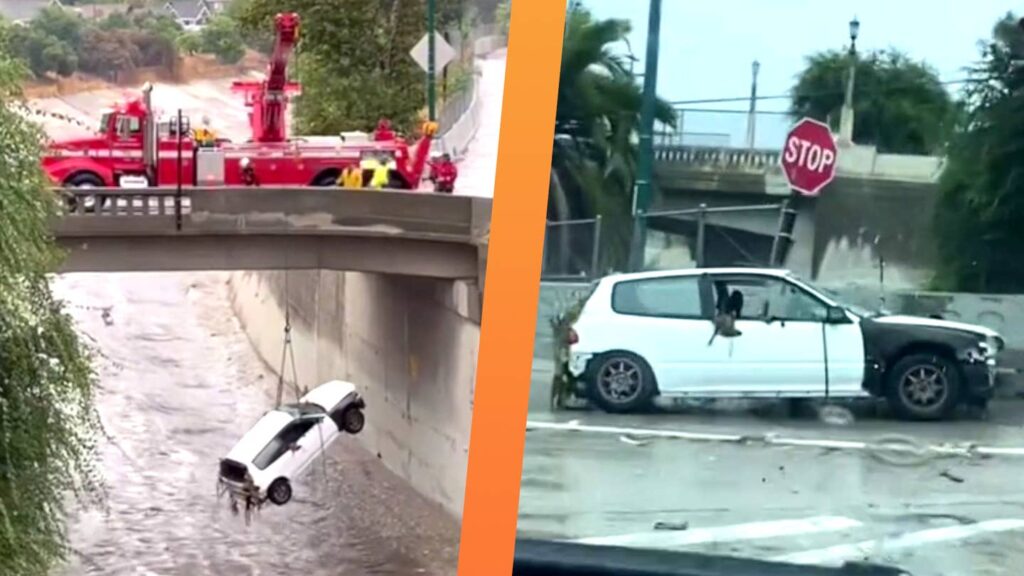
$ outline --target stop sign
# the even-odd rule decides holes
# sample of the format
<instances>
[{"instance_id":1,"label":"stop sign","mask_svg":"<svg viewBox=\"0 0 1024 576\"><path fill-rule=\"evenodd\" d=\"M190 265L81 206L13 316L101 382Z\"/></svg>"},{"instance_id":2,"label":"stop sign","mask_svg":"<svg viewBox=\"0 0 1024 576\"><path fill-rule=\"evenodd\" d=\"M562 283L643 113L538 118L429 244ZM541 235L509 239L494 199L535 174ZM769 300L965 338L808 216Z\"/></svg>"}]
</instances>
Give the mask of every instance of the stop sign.
<instances>
[{"instance_id":1,"label":"stop sign","mask_svg":"<svg viewBox=\"0 0 1024 576\"><path fill-rule=\"evenodd\" d=\"M816 196L834 178L837 158L837 149L829 127L825 124L810 118L802 118L788 133L780 160L786 178L791 188L806 196Z\"/></svg>"}]
</instances>

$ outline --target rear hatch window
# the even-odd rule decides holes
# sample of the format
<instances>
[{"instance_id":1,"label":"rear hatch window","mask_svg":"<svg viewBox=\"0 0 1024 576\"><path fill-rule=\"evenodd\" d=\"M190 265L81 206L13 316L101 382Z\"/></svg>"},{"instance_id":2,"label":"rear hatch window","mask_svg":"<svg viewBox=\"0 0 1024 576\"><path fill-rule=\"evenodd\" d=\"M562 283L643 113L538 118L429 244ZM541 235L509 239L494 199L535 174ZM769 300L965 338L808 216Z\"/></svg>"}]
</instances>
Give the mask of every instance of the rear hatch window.
<instances>
[{"instance_id":1,"label":"rear hatch window","mask_svg":"<svg viewBox=\"0 0 1024 576\"><path fill-rule=\"evenodd\" d=\"M245 476L248 469L240 463L227 459L222 459L220 462L220 476L227 481L238 482L240 483L245 481Z\"/></svg>"}]
</instances>

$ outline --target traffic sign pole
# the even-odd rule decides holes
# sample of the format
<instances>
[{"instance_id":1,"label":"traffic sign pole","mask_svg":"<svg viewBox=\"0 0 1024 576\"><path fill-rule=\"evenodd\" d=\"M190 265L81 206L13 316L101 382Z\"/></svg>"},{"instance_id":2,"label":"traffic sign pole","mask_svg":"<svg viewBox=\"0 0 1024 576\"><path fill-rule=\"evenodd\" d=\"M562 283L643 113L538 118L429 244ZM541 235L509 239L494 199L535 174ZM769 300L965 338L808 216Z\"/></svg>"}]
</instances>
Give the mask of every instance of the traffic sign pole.
<instances>
[{"instance_id":1,"label":"traffic sign pole","mask_svg":"<svg viewBox=\"0 0 1024 576\"><path fill-rule=\"evenodd\" d=\"M633 207L633 232L628 267L632 271L639 271L643 269L646 243L647 225L646 213L650 203L653 177L653 136L657 95L656 91L661 11L661 0L650 0L647 44L639 142L637 173L634 190Z\"/></svg>"},{"instance_id":2,"label":"traffic sign pole","mask_svg":"<svg viewBox=\"0 0 1024 576\"><path fill-rule=\"evenodd\" d=\"M427 0L427 19L428 53L427 77L428 87L428 119L432 122L436 120L436 72L435 67L436 63L435 28L435 24L436 0Z\"/></svg>"}]
</instances>

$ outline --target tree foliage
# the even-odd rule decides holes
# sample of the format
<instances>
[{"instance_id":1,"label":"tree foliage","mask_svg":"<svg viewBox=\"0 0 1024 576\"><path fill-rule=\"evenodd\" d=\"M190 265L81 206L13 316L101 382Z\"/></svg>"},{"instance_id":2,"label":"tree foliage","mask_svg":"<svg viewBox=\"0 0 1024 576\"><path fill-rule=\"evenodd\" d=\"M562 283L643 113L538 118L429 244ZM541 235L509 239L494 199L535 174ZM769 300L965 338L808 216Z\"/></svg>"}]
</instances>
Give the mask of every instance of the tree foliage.
<instances>
[{"instance_id":1,"label":"tree foliage","mask_svg":"<svg viewBox=\"0 0 1024 576\"><path fill-rule=\"evenodd\" d=\"M881 50L857 56L854 95L854 141L860 144L875 144L880 152L908 154L931 154L940 152L951 130L955 109L950 96L942 84L935 70L924 63L914 61L896 50ZM797 118L807 116L830 123L834 130L838 130L841 108L844 101L851 56L845 51L826 51L814 54L807 59L807 66L798 76L794 87L791 114Z\"/></svg>"},{"instance_id":2,"label":"tree foliage","mask_svg":"<svg viewBox=\"0 0 1024 576\"><path fill-rule=\"evenodd\" d=\"M303 86L303 95L297 98L295 109L296 129L302 133L336 133L343 130L370 130L381 117L388 117L397 128L407 132L415 127L425 103L425 75L408 53L426 31L426 0L244 0L236 13L245 33L272 30L274 15L281 12L297 11L302 20L301 40L297 49L295 75ZM440 30L456 23L450 20L464 4L460 0L438 0L437 25Z\"/></svg>"},{"instance_id":3,"label":"tree foliage","mask_svg":"<svg viewBox=\"0 0 1024 576\"><path fill-rule=\"evenodd\" d=\"M222 64L236 64L245 56L245 43L237 22L225 16L220 15L213 18L199 33L198 39L200 51L214 55Z\"/></svg>"},{"instance_id":4,"label":"tree foliage","mask_svg":"<svg viewBox=\"0 0 1024 576\"><path fill-rule=\"evenodd\" d=\"M25 70L20 62L0 50L0 125L0 180L3 184L0 193L0 574L43 576L66 555L64 503L69 492L84 498L100 497L102 485L93 463L98 422L93 407L92 374L89 359L79 341L71 320L51 293L47 276L53 269L58 257L49 237L49 218L58 206L47 190L39 162L42 133L12 109Z\"/></svg>"},{"instance_id":5,"label":"tree foliage","mask_svg":"<svg viewBox=\"0 0 1024 576\"><path fill-rule=\"evenodd\" d=\"M637 142L643 93L623 56L614 49L630 32L629 22L622 20L594 20L586 10L576 9L571 15L563 50L556 114L556 138L553 151L548 217L557 220L603 216L604 266L618 267L626 260L632 227L631 198L637 167ZM675 116L670 104L658 99L655 118L662 123L673 126Z\"/></svg>"},{"instance_id":6,"label":"tree foliage","mask_svg":"<svg viewBox=\"0 0 1024 576\"><path fill-rule=\"evenodd\" d=\"M1020 292L1024 287L1024 266L1019 247L1024 245L1024 149L1024 34L1013 14L1008 14L995 24L991 40L984 45L980 61L971 71L972 82L966 87L963 100L964 115L955 132L949 147L947 165L940 182L940 196L936 211L935 236L939 254L936 287L942 289L985 292Z\"/></svg>"}]
</instances>

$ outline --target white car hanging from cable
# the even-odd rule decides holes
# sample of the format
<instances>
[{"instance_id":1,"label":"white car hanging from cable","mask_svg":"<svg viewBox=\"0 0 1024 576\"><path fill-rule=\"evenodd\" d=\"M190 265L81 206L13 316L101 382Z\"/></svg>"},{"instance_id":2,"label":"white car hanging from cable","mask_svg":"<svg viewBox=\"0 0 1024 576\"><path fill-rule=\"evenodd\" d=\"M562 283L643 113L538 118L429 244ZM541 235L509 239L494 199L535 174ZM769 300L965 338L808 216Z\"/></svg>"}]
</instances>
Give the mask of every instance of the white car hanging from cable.
<instances>
[{"instance_id":1,"label":"white car hanging from cable","mask_svg":"<svg viewBox=\"0 0 1024 576\"><path fill-rule=\"evenodd\" d=\"M323 384L311 390L293 403L282 404L264 414L219 462L218 495L228 492L232 499L232 508L236 510L238 499L245 503L247 514L268 500L276 505L285 505L292 498L292 481L306 471L342 433L357 434L363 429L365 402L352 383L335 380Z\"/></svg>"}]
</instances>

